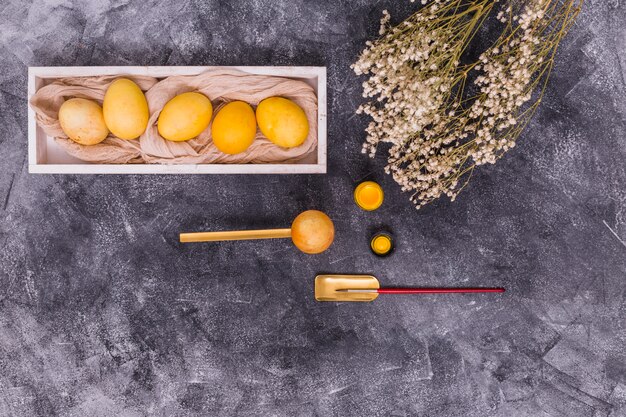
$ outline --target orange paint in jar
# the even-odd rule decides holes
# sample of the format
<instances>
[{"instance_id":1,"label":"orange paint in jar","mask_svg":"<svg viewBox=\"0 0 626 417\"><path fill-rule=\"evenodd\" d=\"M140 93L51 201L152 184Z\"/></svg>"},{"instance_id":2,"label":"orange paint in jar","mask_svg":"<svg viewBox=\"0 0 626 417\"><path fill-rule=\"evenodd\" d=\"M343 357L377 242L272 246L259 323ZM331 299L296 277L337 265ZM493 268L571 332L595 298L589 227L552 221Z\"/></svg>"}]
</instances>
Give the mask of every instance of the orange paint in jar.
<instances>
[{"instance_id":1,"label":"orange paint in jar","mask_svg":"<svg viewBox=\"0 0 626 417\"><path fill-rule=\"evenodd\" d=\"M354 192L354 199L357 205L364 210L371 211L378 209L382 205L384 198L384 194L381 186L373 181L365 181L357 186Z\"/></svg>"},{"instance_id":2,"label":"orange paint in jar","mask_svg":"<svg viewBox=\"0 0 626 417\"><path fill-rule=\"evenodd\" d=\"M375 255L382 256L386 256L392 251L393 247L391 236L385 233L379 233L372 238L370 242L370 246Z\"/></svg>"}]
</instances>

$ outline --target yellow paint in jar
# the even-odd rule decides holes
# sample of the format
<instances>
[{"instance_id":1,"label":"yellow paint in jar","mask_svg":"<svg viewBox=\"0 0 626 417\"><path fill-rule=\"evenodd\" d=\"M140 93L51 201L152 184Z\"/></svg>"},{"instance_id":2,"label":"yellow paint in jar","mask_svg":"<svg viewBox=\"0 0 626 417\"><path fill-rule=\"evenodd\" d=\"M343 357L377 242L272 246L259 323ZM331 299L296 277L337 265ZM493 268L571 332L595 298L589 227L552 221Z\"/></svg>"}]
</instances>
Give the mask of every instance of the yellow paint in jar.
<instances>
[{"instance_id":1,"label":"yellow paint in jar","mask_svg":"<svg viewBox=\"0 0 626 417\"><path fill-rule=\"evenodd\" d=\"M354 192L354 198L357 205L364 210L371 211L378 209L382 205L384 198L384 194L381 186L373 181L365 181L357 186Z\"/></svg>"},{"instance_id":2,"label":"yellow paint in jar","mask_svg":"<svg viewBox=\"0 0 626 417\"><path fill-rule=\"evenodd\" d=\"M380 233L372 238L370 242L370 246L372 250L375 254L380 256L384 256L390 253L393 248L392 238L388 234Z\"/></svg>"}]
</instances>

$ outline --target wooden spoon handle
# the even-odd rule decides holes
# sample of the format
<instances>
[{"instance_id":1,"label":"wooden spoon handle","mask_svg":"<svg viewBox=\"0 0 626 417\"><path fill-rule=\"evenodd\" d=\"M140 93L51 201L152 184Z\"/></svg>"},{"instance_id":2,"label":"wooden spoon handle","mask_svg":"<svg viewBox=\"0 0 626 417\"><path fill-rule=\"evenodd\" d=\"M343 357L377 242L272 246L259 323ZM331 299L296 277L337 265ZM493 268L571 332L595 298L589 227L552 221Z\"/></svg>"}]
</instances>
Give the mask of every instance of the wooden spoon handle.
<instances>
[{"instance_id":1,"label":"wooden spoon handle","mask_svg":"<svg viewBox=\"0 0 626 417\"><path fill-rule=\"evenodd\" d=\"M291 229L269 229L265 230L255 230L233 231L202 232L190 233L180 233L180 242L206 242L217 241L240 240L265 239L282 238L291 238Z\"/></svg>"}]
</instances>

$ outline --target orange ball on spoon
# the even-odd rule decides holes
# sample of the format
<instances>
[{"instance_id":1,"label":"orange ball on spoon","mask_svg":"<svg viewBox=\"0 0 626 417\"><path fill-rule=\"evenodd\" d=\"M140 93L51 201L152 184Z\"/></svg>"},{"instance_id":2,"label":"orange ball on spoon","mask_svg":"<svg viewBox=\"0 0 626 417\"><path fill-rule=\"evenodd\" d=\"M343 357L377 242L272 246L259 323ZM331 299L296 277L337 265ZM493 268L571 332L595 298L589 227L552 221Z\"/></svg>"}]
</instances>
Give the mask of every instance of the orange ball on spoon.
<instances>
[{"instance_id":1,"label":"orange ball on spoon","mask_svg":"<svg viewBox=\"0 0 626 417\"><path fill-rule=\"evenodd\" d=\"M295 218L291 227L291 235L294 245L303 252L309 254L317 254L326 250L332 243L334 239L334 225L331 219L325 213L315 210L309 210L302 213Z\"/></svg>"}]
</instances>

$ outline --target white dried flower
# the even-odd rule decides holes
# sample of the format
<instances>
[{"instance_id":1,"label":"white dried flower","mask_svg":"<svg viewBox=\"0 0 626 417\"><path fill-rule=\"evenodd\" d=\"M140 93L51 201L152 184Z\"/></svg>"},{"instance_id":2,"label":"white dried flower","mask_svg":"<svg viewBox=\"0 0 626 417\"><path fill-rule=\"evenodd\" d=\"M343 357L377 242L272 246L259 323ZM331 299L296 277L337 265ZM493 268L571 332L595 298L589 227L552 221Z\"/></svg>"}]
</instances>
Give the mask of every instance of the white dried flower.
<instances>
[{"instance_id":1,"label":"white dried flower","mask_svg":"<svg viewBox=\"0 0 626 417\"><path fill-rule=\"evenodd\" d=\"M513 148L516 140L541 100L541 94L532 104L533 92L538 86L543 89L553 63L554 51L577 15L581 0L507 0L495 18L507 24L496 44L481 54L477 62L469 65L460 65L460 57L478 28L477 24L490 14L498 0L434 0L396 28L388 28L389 13L385 11L381 20L381 38L375 42L368 42L360 58L352 67L357 75L366 74L368 78L363 84L363 96L371 100L357 109L357 113L366 113L372 120L366 129L367 136L362 151L374 157L380 143L388 143L389 159L384 171L391 175L404 191L412 191L411 200L419 208L445 194L453 201L466 184L476 166L495 163L505 152ZM471 75L475 89L466 88Z\"/></svg>"}]
</instances>

